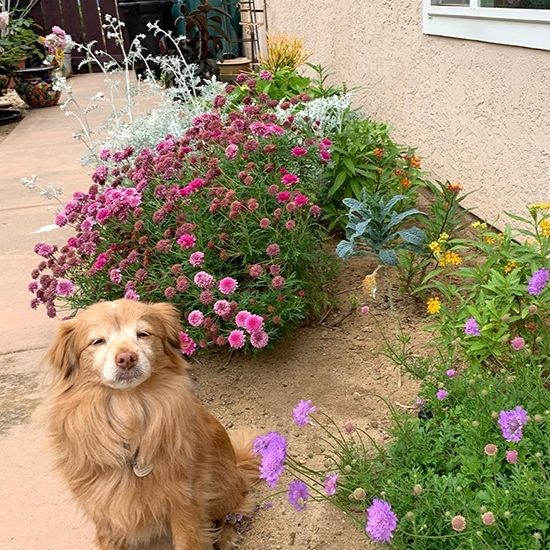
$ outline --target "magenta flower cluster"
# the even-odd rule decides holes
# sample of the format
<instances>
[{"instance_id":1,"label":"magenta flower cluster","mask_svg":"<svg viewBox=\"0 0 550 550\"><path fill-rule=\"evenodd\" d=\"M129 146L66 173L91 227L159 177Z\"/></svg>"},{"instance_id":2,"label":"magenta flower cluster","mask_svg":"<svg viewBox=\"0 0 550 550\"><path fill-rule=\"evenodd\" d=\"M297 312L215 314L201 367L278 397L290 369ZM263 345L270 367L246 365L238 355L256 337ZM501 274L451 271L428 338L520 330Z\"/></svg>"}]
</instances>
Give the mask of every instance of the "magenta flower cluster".
<instances>
[{"instance_id":1,"label":"magenta flower cluster","mask_svg":"<svg viewBox=\"0 0 550 550\"><path fill-rule=\"evenodd\" d=\"M183 136L167 136L153 149L113 151L103 150L98 155L105 163L94 171L89 191L76 193L55 219L57 225L73 227L74 233L60 249L46 243L37 244L34 251L41 257L28 288L33 295L31 306L45 305L48 316L55 317L59 306L82 307L101 299L168 300L180 306L185 327L181 336L182 350L188 355L208 346L228 346L234 349L262 349L306 316L311 305L307 289L322 289L318 266L324 234L317 220L322 212L316 202L319 189L314 167L320 172L331 143L329 139L321 140L294 125L292 115L281 121L274 113L279 103L266 97L256 97L252 93L244 99L242 109L230 111L225 95L217 96L212 111L198 116Z\"/></svg>"}]
</instances>

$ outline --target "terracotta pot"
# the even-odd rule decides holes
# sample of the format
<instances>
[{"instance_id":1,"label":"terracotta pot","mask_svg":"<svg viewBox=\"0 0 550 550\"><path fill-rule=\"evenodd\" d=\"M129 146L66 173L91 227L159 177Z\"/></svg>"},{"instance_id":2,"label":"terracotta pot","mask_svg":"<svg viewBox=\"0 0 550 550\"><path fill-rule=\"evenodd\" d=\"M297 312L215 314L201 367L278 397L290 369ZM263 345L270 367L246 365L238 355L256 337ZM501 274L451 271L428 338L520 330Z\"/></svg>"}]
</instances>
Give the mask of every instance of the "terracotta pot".
<instances>
[{"instance_id":1,"label":"terracotta pot","mask_svg":"<svg viewBox=\"0 0 550 550\"><path fill-rule=\"evenodd\" d=\"M16 84L15 89L19 96L32 108L37 108L57 105L61 94L59 90L54 90L52 76L54 70L54 66L44 66L42 67L33 67L15 71L14 77Z\"/></svg>"},{"instance_id":2,"label":"terracotta pot","mask_svg":"<svg viewBox=\"0 0 550 550\"><path fill-rule=\"evenodd\" d=\"M250 59L243 57L234 59L221 61L217 63L219 70L219 74L221 82L232 82L236 78L238 74L245 72L246 73L250 72L251 68L251 64Z\"/></svg>"}]
</instances>

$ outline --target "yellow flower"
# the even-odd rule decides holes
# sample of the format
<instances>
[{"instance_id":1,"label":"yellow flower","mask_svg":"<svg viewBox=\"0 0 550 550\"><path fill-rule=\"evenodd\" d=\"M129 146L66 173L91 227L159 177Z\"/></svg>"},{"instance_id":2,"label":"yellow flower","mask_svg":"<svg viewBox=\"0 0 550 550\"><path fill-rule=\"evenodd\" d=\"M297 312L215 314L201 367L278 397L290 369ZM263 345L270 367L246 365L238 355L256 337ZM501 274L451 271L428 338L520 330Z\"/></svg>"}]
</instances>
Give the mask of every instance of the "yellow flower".
<instances>
[{"instance_id":1,"label":"yellow flower","mask_svg":"<svg viewBox=\"0 0 550 550\"><path fill-rule=\"evenodd\" d=\"M439 260L438 264L440 267L444 267L448 265L458 266L462 264L462 259L460 255L452 251L447 251Z\"/></svg>"},{"instance_id":2,"label":"yellow flower","mask_svg":"<svg viewBox=\"0 0 550 550\"><path fill-rule=\"evenodd\" d=\"M550 210L550 202L545 202L543 203L538 203L532 204L529 208L533 210Z\"/></svg>"},{"instance_id":3,"label":"yellow flower","mask_svg":"<svg viewBox=\"0 0 550 550\"><path fill-rule=\"evenodd\" d=\"M507 275L509 273L519 265L514 261L510 261L505 265L504 270L504 271Z\"/></svg>"},{"instance_id":4,"label":"yellow flower","mask_svg":"<svg viewBox=\"0 0 550 550\"><path fill-rule=\"evenodd\" d=\"M441 304L442 306L440 299L437 297L432 297L427 300L426 309L428 314L432 315L438 313L441 309Z\"/></svg>"},{"instance_id":5,"label":"yellow flower","mask_svg":"<svg viewBox=\"0 0 550 550\"><path fill-rule=\"evenodd\" d=\"M472 228L478 228L483 229L487 228L487 224L479 221L475 221L477 222L473 222L471 225Z\"/></svg>"},{"instance_id":6,"label":"yellow flower","mask_svg":"<svg viewBox=\"0 0 550 550\"><path fill-rule=\"evenodd\" d=\"M447 242L449 238L449 234L445 232L444 232L439 235L438 242L442 243Z\"/></svg>"},{"instance_id":7,"label":"yellow flower","mask_svg":"<svg viewBox=\"0 0 550 550\"><path fill-rule=\"evenodd\" d=\"M434 255L438 255L442 253L442 251L440 243L436 241L432 241L428 246Z\"/></svg>"},{"instance_id":8,"label":"yellow flower","mask_svg":"<svg viewBox=\"0 0 550 550\"><path fill-rule=\"evenodd\" d=\"M546 237L550 237L550 219L545 219L541 221L539 225L543 236Z\"/></svg>"}]
</instances>

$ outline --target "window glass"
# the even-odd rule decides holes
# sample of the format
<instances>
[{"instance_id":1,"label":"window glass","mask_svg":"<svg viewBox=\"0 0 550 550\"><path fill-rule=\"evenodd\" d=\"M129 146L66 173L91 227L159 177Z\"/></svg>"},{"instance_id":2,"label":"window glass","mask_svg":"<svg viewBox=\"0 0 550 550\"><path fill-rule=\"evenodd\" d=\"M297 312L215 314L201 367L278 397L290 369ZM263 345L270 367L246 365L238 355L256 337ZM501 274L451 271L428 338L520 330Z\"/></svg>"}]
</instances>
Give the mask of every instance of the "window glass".
<instances>
[{"instance_id":1,"label":"window glass","mask_svg":"<svg viewBox=\"0 0 550 550\"><path fill-rule=\"evenodd\" d=\"M526 9L546 9L550 10L550 0L480 0L480 7Z\"/></svg>"},{"instance_id":2,"label":"window glass","mask_svg":"<svg viewBox=\"0 0 550 550\"><path fill-rule=\"evenodd\" d=\"M468 6L468 8L470 4L470 0L431 0L431 5L434 6Z\"/></svg>"}]
</instances>

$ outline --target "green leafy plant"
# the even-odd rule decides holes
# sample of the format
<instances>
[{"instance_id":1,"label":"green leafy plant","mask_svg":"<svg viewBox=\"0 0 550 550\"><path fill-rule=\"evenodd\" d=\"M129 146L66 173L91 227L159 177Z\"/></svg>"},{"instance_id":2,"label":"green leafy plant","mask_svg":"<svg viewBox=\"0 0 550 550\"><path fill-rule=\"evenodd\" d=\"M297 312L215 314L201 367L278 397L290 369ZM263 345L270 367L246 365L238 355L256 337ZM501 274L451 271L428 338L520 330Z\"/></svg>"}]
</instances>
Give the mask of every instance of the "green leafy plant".
<instances>
[{"instance_id":1,"label":"green leafy plant","mask_svg":"<svg viewBox=\"0 0 550 550\"><path fill-rule=\"evenodd\" d=\"M361 196L361 201L351 198L344 199L343 203L349 208L348 221L346 228L346 240L342 240L335 249L339 257L346 259L355 255L368 255L375 256L383 264L393 266L398 265L398 250L405 249L416 251L421 250L425 242L425 234L419 227L413 226L404 227L405 223L422 214L419 210L413 208L400 212L397 207L400 202L408 199L403 195L396 195L388 200L364 189Z\"/></svg>"},{"instance_id":2,"label":"green leafy plant","mask_svg":"<svg viewBox=\"0 0 550 550\"><path fill-rule=\"evenodd\" d=\"M441 308L433 318L442 343L459 342L465 355L470 361L484 364L493 368L506 365L512 356L520 352L529 354L534 362L543 360L550 355L550 328L548 322L548 314L550 310L550 291L547 287L550 272L548 268L550 257L550 223L548 213L538 208L533 208L530 219L514 216L522 225L518 230L508 225L502 233L496 232L478 221L475 225L478 231L478 238L463 242L471 250L463 265L454 270L453 279L437 278L440 267L430 273L422 290L441 300Z\"/></svg>"},{"instance_id":3,"label":"green leafy plant","mask_svg":"<svg viewBox=\"0 0 550 550\"><path fill-rule=\"evenodd\" d=\"M415 200L415 190L421 183L420 159L414 154L414 149L397 145L391 138L388 126L362 117L348 119L339 133L333 136L332 161L327 171L328 185L324 207L325 215L330 229L345 227L346 212L342 207L342 200L348 196L360 200L363 188L374 194L388 198L397 194L407 195L408 201L402 203L402 207L411 206Z\"/></svg>"},{"instance_id":4,"label":"green leafy plant","mask_svg":"<svg viewBox=\"0 0 550 550\"><path fill-rule=\"evenodd\" d=\"M429 195L429 206L426 215L420 219L420 226L426 235L426 245L422 250L413 252L406 250L399 251L399 276L405 292L424 296L423 285L434 276L442 276L447 274L449 269L462 264L462 258L459 254L463 247L462 238L462 233L469 223L469 210L462 207L462 202L470 193L461 193L462 188L459 184L436 182L435 184L425 179L424 186Z\"/></svg>"}]
</instances>

